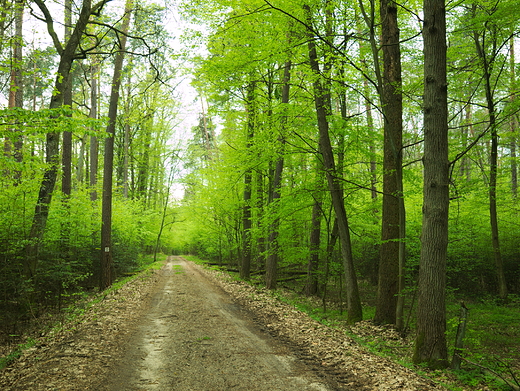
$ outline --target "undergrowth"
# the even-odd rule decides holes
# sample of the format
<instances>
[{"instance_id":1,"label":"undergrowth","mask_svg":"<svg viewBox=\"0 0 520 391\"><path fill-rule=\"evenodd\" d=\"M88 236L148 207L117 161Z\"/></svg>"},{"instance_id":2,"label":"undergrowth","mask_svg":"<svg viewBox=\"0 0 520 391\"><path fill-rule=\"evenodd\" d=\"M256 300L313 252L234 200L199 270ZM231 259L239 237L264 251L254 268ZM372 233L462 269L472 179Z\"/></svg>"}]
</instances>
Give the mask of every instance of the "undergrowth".
<instances>
[{"instance_id":1,"label":"undergrowth","mask_svg":"<svg viewBox=\"0 0 520 391\"><path fill-rule=\"evenodd\" d=\"M62 330L65 326L81 322L82 316L89 308L103 300L108 295L116 291L129 282L138 278L147 278L150 272L161 268L167 256L163 254L158 257L157 262L153 262L153 256L145 256L140 258L137 269L131 274L119 279L108 288L101 292L76 292L68 296L69 305L61 309L58 317L53 317L51 321L41 327L38 332L42 339L46 336L55 334ZM7 354L0 358L0 370L8 366L17 359L22 356L23 352L36 344L39 340L30 336L26 336L23 342L18 344Z\"/></svg>"}]
</instances>

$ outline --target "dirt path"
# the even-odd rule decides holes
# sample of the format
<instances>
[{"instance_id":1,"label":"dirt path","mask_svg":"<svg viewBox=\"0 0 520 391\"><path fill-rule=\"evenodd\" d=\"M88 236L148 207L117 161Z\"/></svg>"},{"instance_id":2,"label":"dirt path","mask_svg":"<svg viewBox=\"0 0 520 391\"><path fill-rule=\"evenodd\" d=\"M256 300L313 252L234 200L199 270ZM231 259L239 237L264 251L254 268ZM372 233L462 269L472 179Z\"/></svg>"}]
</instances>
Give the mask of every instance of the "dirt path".
<instances>
[{"instance_id":1,"label":"dirt path","mask_svg":"<svg viewBox=\"0 0 520 391\"><path fill-rule=\"evenodd\" d=\"M128 344L121 359L109 372L106 380L99 385L99 390L174 390L178 391L243 390L331 390L335 389L306 365L298 360L287 348L253 323L247 313L232 302L229 296L213 283L193 264L177 257L170 259L148 311L142 318Z\"/></svg>"},{"instance_id":2,"label":"dirt path","mask_svg":"<svg viewBox=\"0 0 520 391\"><path fill-rule=\"evenodd\" d=\"M118 289L110 290L98 295L74 317L59 328L42 332L35 345L0 373L0 391L124 391L141 390L210 391L245 390L250 391L277 390L392 391L423 391L444 389L408 369L385 358L372 354L347 335L344 329L324 326L292 306L279 300L272 292L233 279L225 273L207 270L179 257L170 257L166 265L159 271L144 272ZM391 334L391 329L370 327L369 332ZM352 325L350 332L362 332L367 325Z\"/></svg>"}]
</instances>

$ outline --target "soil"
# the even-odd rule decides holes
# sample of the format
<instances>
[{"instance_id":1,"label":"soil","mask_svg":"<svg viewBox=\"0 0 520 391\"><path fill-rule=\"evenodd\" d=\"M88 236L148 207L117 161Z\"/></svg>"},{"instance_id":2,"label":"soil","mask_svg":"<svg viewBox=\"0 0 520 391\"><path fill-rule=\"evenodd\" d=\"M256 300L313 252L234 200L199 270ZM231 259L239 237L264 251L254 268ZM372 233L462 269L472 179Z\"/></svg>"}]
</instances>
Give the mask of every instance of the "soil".
<instances>
[{"instance_id":1,"label":"soil","mask_svg":"<svg viewBox=\"0 0 520 391\"><path fill-rule=\"evenodd\" d=\"M36 345L25 351L21 357L0 373L0 390L88 390L105 391L148 390L203 391L232 390L439 390L443 389L406 368L368 352L341 331L321 325L291 306L281 302L268 292L234 280L221 273L207 270L180 257L170 257L161 270L137 278L93 305L66 327L42 337Z\"/></svg>"}]
</instances>

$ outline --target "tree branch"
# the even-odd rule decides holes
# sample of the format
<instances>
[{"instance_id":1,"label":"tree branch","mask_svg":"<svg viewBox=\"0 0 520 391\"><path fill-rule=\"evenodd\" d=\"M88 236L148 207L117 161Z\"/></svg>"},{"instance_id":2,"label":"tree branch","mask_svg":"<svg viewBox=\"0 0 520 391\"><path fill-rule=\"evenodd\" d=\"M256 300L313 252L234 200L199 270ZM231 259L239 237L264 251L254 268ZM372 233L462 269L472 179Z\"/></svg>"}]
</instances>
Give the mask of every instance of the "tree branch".
<instances>
[{"instance_id":1,"label":"tree branch","mask_svg":"<svg viewBox=\"0 0 520 391\"><path fill-rule=\"evenodd\" d=\"M56 49L58 54L61 55L63 51L63 47L56 32L54 28L54 21L50 12L45 4L44 0L33 0L37 5L42 13L43 13L44 17L43 19L34 14L31 8L31 14L40 20L44 21L47 27L47 30L52 39L54 45Z\"/></svg>"}]
</instances>

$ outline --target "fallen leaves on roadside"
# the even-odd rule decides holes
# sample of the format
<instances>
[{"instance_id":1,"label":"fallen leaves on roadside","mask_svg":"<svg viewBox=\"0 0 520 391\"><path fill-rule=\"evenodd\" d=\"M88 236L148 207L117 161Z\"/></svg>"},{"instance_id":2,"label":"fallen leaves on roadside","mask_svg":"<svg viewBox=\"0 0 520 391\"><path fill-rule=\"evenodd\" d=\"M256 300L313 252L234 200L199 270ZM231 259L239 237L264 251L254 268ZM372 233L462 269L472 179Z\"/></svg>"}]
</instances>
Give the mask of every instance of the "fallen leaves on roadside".
<instances>
[{"instance_id":1,"label":"fallen leaves on roadside","mask_svg":"<svg viewBox=\"0 0 520 391\"><path fill-rule=\"evenodd\" d=\"M379 391L395 390L410 391L445 390L445 388L435 384L429 379L422 377L411 370L386 358L378 356L370 352L346 334L347 326L343 328L334 328L323 325L289 304L283 303L270 292L264 288L257 288L251 285L231 279L228 275L214 270L206 270L223 289L235 298L237 302L247 308L257 317L257 321L264 324L272 335L287 341L291 345L298 347L302 356L320 363L333 375L340 377L347 390L349 386L361 389ZM388 327L374 325L370 322L361 322L350 327L350 332L361 336L365 333L377 333L389 340L401 338L396 331Z\"/></svg>"}]
</instances>

